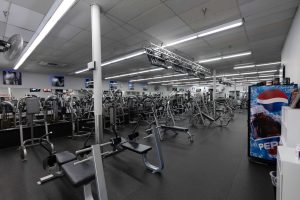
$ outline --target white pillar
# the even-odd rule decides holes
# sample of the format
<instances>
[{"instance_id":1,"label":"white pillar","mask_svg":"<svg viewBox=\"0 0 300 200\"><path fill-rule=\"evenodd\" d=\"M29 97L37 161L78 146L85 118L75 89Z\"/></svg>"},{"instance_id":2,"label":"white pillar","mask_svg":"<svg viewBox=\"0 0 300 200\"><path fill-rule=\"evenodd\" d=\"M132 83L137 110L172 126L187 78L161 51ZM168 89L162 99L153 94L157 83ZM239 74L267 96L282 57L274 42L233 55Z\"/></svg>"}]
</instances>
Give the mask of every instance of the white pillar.
<instances>
[{"instance_id":1,"label":"white pillar","mask_svg":"<svg viewBox=\"0 0 300 200\"><path fill-rule=\"evenodd\" d=\"M92 43L92 59L96 64L95 68L93 72L94 90L94 105L95 127L95 140L96 144L103 143L103 132L102 109L102 79L101 56L101 34L100 11L100 6L94 3L91 7L91 21ZM103 169L101 154L101 150L99 146L95 146L97 150L93 149L96 177L96 182L98 193L98 200L108 200L105 179Z\"/></svg>"},{"instance_id":2,"label":"white pillar","mask_svg":"<svg viewBox=\"0 0 300 200\"><path fill-rule=\"evenodd\" d=\"M236 101L237 98L237 96L236 91L237 93L236 84L236 79L234 82L234 98Z\"/></svg>"},{"instance_id":3,"label":"white pillar","mask_svg":"<svg viewBox=\"0 0 300 200\"><path fill-rule=\"evenodd\" d=\"M94 105L95 127L95 140L96 144L104 143L103 142L103 132L102 111L102 93L103 89L102 84L102 79L101 58L101 36L100 15L100 9L99 5L95 4L91 5L91 21L92 43L92 60L96 62L96 67L94 71L93 70L94 92Z\"/></svg>"},{"instance_id":4,"label":"white pillar","mask_svg":"<svg viewBox=\"0 0 300 200\"><path fill-rule=\"evenodd\" d=\"M215 101L216 97L216 70L213 70L213 101Z\"/></svg>"}]
</instances>

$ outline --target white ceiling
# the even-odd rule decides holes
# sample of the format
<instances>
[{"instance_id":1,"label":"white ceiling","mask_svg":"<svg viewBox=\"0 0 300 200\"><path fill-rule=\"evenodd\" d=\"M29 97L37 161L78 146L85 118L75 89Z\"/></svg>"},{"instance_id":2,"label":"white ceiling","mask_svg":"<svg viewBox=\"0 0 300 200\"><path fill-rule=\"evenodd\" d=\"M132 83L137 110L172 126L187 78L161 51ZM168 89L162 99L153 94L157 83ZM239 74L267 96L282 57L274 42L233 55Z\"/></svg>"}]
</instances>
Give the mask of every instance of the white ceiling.
<instances>
[{"instance_id":1,"label":"white ceiling","mask_svg":"<svg viewBox=\"0 0 300 200\"><path fill-rule=\"evenodd\" d=\"M219 73L232 73L234 64L254 62L259 63L276 61L280 60L281 51L295 13L300 0L162 0L96 0L102 8L101 23L102 53L102 60L108 60L140 49L148 42L159 44L168 42L184 36L240 18L244 18L245 22L242 27L237 28L174 46L170 50L194 60L203 59L251 50L253 54L249 56L207 64L205 66L215 70ZM70 74L79 69L84 68L87 62L91 61L91 33L89 0L81 0L72 8L54 28L23 65L20 70L36 72ZM0 39L6 39L12 35L17 33L21 34L26 42L28 42L55 0L0 0ZM136 58L103 67L103 73L104 77L151 68L145 55ZM0 68L13 68L13 63L7 62L0 54ZM166 70L165 72L159 71L154 73L140 75L134 78L150 77L156 74L171 73ZM41 61L60 64L55 67L51 67L40 65ZM90 76L89 72L79 76ZM5 16L3 12L7 11L9 15ZM121 80L128 80L127 77Z\"/></svg>"}]
</instances>

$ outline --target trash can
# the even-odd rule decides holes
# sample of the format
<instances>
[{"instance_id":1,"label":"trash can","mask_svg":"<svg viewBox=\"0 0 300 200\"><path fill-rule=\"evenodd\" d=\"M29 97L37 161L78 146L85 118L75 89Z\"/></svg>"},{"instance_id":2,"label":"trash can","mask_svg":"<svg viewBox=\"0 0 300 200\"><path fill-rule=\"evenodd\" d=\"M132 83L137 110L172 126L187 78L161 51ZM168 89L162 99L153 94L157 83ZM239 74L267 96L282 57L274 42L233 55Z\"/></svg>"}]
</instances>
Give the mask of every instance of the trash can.
<instances>
[{"instance_id":1,"label":"trash can","mask_svg":"<svg viewBox=\"0 0 300 200\"><path fill-rule=\"evenodd\" d=\"M276 200L276 194L277 180L277 175L276 171L272 171L269 173L270 175L273 187L274 195Z\"/></svg>"}]
</instances>

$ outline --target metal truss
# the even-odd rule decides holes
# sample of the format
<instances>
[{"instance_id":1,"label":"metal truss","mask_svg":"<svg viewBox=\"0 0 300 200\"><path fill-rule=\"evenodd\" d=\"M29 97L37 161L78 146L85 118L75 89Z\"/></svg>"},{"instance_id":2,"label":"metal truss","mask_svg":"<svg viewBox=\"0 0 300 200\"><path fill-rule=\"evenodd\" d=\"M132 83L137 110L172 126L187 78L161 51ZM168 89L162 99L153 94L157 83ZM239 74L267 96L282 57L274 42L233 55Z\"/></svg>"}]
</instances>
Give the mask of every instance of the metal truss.
<instances>
[{"instance_id":1,"label":"metal truss","mask_svg":"<svg viewBox=\"0 0 300 200\"><path fill-rule=\"evenodd\" d=\"M151 64L157 66L165 68L172 68L174 71L182 73L186 73L191 76L203 78L207 75L211 74L210 70L204 67L198 63L192 61L178 55L162 47L155 45L151 43L151 44L145 46L145 51Z\"/></svg>"}]
</instances>

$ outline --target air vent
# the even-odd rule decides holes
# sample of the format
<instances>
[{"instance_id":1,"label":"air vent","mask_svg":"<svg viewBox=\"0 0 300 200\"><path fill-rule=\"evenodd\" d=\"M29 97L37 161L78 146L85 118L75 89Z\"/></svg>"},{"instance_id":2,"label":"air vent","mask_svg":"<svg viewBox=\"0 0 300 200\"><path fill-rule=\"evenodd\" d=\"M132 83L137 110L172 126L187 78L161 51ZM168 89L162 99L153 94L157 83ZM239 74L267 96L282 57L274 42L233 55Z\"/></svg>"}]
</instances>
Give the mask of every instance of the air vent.
<instances>
[{"instance_id":1,"label":"air vent","mask_svg":"<svg viewBox=\"0 0 300 200\"><path fill-rule=\"evenodd\" d=\"M56 67L61 67L66 66L66 64L58 63L48 62L44 61L40 61L38 64L43 66Z\"/></svg>"}]
</instances>

